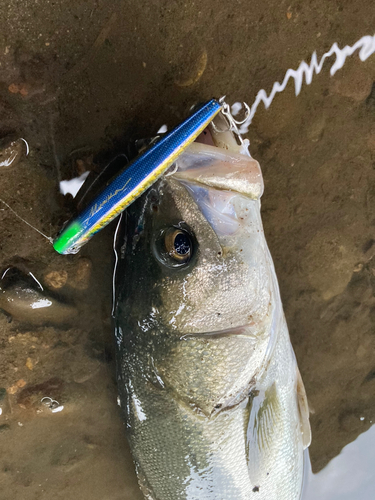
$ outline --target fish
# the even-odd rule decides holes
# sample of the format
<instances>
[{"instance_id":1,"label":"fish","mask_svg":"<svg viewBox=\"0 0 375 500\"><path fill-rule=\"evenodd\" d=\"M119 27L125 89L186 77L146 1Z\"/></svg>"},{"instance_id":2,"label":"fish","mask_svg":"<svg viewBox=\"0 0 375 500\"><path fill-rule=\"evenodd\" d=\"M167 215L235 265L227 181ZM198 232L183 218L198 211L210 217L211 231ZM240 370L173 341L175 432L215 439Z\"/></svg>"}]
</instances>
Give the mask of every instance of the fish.
<instances>
[{"instance_id":1,"label":"fish","mask_svg":"<svg viewBox=\"0 0 375 500\"><path fill-rule=\"evenodd\" d=\"M110 182L79 214L66 224L54 240L53 247L60 254L74 254L98 232L107 225L130 204L153 184L171 165L181 153L206 127L219 112L223 106L217 99L212 99L194 111L188 118L162 137L158 137L149 147L149 148L118 172Z\"/></svg>"},{"instance_id":2,"label":"fish","mask_svg":"<svg viewBox=\"0 0 375 500\"><path fill-rule=\"evenodd\" d=\"M239 143L221 112L206 130L177 160L173 174L163 177L125 211L117 231L114 312L119 401L124 415L127 433L141 490L147 500L299 500L302 492L306 450L311 440L307 397L290 340L274 266L265 238L260 212L263 180L259 163L251 157L245 142Z\"/></svg>"}]
</instances>

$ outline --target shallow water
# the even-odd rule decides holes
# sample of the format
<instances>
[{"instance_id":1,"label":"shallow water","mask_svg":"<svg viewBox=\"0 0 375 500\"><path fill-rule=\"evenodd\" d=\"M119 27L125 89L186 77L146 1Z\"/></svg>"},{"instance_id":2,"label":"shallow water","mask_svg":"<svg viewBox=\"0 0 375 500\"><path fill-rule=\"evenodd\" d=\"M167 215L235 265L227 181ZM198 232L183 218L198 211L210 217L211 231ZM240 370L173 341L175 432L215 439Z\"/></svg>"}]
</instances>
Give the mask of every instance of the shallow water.
<instances>
[{"instance_id":1,"label":"shallow water","mask_svg":"<svg viewBox=\"0 0 375 500\"><path fill-rule=\"evenodd\" d=\"M0 198L48 236L54 235L72 211L73 201L59 194L59 180L80 176L85 170L100 170L115 153L125 151L130 139L152 136L165 122L169 128L181 119L193 103L227 93L227 102L252 101L260 88L271 89L273 83L313 53L324 54L336 40L341 47L373 32L370 1L362 2L361 9L349 2L310 2L301 6L273 1L247 9L239 2L191 3L159 1L145 4L116 3L109 9L108 2L88 0L84 3L40 0L2 3L0 9L3 26L0 38L0 137L26 137L31 153L0 169ZM375 56L362 63L355 56L331 79L328 65L296 99L292 85L276 98L267 112L260 105L248 133L252 153L262 166L265 182L263 217L267 239L274 259L289 328L313 413L311 459L314 473L309 491L321 491L322 498L364 500L371 476L365 465L375 461L358 447L371 440L375 418L374 377L375 272L374 267L375 136L374 107ZM116 402L111 320L112 226L105 230L76 256L58 256L47 241L32 231L3 206L0 211L0 262L3 269L10 264L24 267L45 283L52 272L67 273L66 284L54 291L74 302L79 314L76 324L57 326L32 326L0 316L0 387L7 391L0 403L0 487L2 500L55 498L100 499L141 499ZM65 407L57 414L39 402L46 395ZM344 459L353 456L349 483Z\"/></svg>"}]
</instances>

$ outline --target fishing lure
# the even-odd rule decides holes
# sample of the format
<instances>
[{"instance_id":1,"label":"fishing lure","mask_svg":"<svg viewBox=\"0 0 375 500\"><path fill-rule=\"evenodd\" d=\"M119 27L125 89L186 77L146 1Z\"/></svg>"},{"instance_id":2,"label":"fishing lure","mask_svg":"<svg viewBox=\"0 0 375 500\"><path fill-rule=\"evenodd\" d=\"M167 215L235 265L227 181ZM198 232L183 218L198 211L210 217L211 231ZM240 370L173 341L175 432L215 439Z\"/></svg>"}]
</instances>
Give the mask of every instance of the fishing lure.
<instances>
[{"instance_id":1,"label":"fishing lure","mask_svg":"<svg viewBox=\"0 0 375 500\"><path fill-rule=\"evenodd\" d=\"M103 228L145 191L169 168L176 159L198 136L221 110L223 105L220 101L212 99L197 110L183 122L160 139L118 173L114 180L79 214L66 225L55 239L53 245L55 250L61 254L68 254L77 253L82 246L89 241L92 236Z\"/></svg>"}]
</instances>

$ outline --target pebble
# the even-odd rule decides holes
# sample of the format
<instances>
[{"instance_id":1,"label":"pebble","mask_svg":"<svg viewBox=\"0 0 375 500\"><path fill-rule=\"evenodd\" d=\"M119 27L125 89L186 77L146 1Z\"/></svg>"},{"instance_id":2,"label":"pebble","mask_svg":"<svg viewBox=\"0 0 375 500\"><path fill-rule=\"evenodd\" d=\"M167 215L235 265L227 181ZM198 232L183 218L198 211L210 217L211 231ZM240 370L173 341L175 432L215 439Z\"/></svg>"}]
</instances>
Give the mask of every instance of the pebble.
<instances>
[{"instance_id":1,"label":"pebble","mask_svg":"<svg viewBox=\"0 0 375 500\"><path fill-rule=\"evenodd\" d=\"M20 379L12 386L7 389L7 393L13 395L21 388L25 386L26 384L25 380L24 379Z\"/></svg>"},{"instance_id":2,"label":"pebble","mask_svg":"<svg viewBox=\"0 0 375 500\"><path fill-rule=\"evenodd\" d=\"M85 290L89 287L92 268L92 263L90 259L86 257L80 257L67 262L60 259L54 262L46 271L46 273L43 278L44 283L48 288L57 290L67 285L77 290Z\"/></svg>"},{"instance_id":3,"label":"pebble","mask_svg":"<svg viewBox=\"0 0 375 500\"><path fill-rule=\"evenodd\" d=\"M28 356L25 366L31 371L32 371L34 366L32 359L29 357Z\"/></svg>"},{"instance_id":4,"label":"pebble","mask_svg":"<svg viewBox=\"0 0 375 500\"><path fill-rule=\"evenodd\" d=\"M7 273L0 283L0 307L7 313L15 319L19 321L37 325L56 324L67 324L72 322L77 314L76 308L71 304L64 302L59 298L52 295L46 290L41 288L37 281L16 268L9 268Z\"/></svg>"},{"instance_id":5,"label":"pebble","mask_svg":"<svg viewBox=\"0 0 375 500\"><path fill-rule=\"evenodd\" d=\"M49 272L44 278L44 281L47 286L55 289L59 289L61 288L67 283L68 275L67 271L63 270L59 271L53 271Z\"/></svg>"},{"instance_id":6,"label":"pebble","mask_svg":"<svg viewBox=\"0 0 375 500\"><path fill-rule=\"evenodd\" d=\"M24 97L28 95L30 89L28 84L27 83L23 83L15 84L17 83L13 83L8 86L8 91L13 94L19 94Z\"/></svg>"}]
</instances>

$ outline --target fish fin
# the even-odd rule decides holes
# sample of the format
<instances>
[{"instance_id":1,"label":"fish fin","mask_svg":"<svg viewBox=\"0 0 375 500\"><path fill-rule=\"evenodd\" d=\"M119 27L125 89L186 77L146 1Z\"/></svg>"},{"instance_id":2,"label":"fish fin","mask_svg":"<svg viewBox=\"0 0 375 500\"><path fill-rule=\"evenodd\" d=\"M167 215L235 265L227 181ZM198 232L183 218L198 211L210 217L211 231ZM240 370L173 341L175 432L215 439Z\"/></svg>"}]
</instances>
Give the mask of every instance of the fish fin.
<instances>
[{"instance_id":1,"label":"fish fin","mask_svg":"<svg viewBox=\"0 0 375 500\"><path fill-rule=\"evenodd\" d=\"M278 430L282 425L282 410L278 396L276 383L273 383L268 389L259 391L252 399L247 432L247 451L249 475L253 484L258 484L262 478L261 477L262 472L260 466L264 461L265 456L271 457L277 454L273 453L277 442L273 437ZM266 462L270 463L271 458Z\"/></svg>"},{"instance_id":2,"label":"fish fin","mask_svg":"<svg viewBox=\"0 0 375 500\"><path fill-rule=\"evenodd\" d=\"M309 407L306 393L300 372L297 366L297 380L296 382L297 396L299 415L302 438L303 448L306 449L310 445L311 441L311 429L309 419Z\"/></svg>"}]
</instances>

